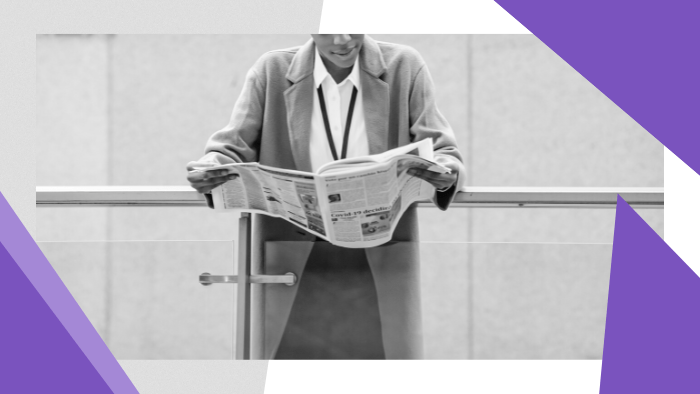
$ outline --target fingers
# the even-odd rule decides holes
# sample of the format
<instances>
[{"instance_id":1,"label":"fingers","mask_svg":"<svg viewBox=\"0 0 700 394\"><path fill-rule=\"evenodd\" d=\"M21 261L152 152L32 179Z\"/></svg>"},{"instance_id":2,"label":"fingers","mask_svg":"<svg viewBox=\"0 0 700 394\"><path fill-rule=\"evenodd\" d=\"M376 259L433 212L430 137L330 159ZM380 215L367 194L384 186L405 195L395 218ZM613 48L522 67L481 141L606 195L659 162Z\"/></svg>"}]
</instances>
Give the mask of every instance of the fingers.
<instances>
[{"instance_id":1,"label":"fingers","mask_svg":"<svg viewBox=\"0 0 700 394\"><path fill-rule=\"evenodd\" d=\"M205 194L203 193L207 193L212 190L226 182L221 182L221 183L206 185L203 186L199 185L195 186L193 183L192 187L200 193Z\"/></svg>"},{"instance_id":2,"label":"fingers","mask_svg":"<svg viewBox=\"0 0 700 394\"><path fill-rule=\"evenodd\" d=\"M193 182L202 182L210 180L221 180L228 177L228 176L233 175L234 179L239 175L233 173L229 175L228 170L224 170L202 171L196 170L192 170L188 173L187 177L188 181Z\"/></svg>"},{"instance_id":3,"label":"fingers","mask_svg":"<svg viewBox=\"0 0 700 394\"><path fill-rule=\"evenodd\" d=\"M216 163L201 161L191 161L186 166L188 171L187 178L193 188L200 193L206 193L226 182L238 178L239 174L235 173L229 173L229 169L225 169L206 171L202 169L219 165Z\"/></svg>"},{"instance_id":4,"label":"fingers","mask_svg":"<svg viewBox=\"0 0 700 394\"><path fill-rule=\"evenodd\" d=\"M193 187L201 187L208 186L212 185L217 186L231 180L235 179L239 176L235 175L232 175L227 177L220 177L212 178L204 180L200 180L190 181Z\"/></svg>"},{"instance_id":5,"label":"fingers","mask_svg":"<svg viewBox=\"0 0 700 394\"><path fill-rule=\"evenodd\" d=\"M217 187L230 180L236 179L239 176L235 174L231 174L230 176L226 177L220 177L199 182L191 182L191 186L195 189L200 193L206 193Z\"/></svg>"},{"instance_id":6,"label":"fingers","mask_svg":"<svg viewBox=\"0 0 700 394\"><path fill-rule=\"evenodd\" d=\"M419 178L428 182L435 187L439 189L443 188L450 187L456 182L457 178L457 173L441 174L430 171L417 168L412 168L408 170L408 174Z\"/></svg>"},{"instance_id":7,"label":"fingers","mask_svg":"<svg viewBox=\"0 0 700 394\"><path fill-rule=\"evenodd\" d=\"M197 168L211 167L217 165L214 163L208 162L204 162L192 161L187 164L187 168L188 172L191 171L195 170Z\"/></svg>"},{"instance_id":8,"label":"fingers","mask_svg":"<svg viewBox=\"0 0 700 394\"><path fill-rule=\"evenodd\" d=\"M202 193L208 192L226 182L238 178L239 174L227 174L224 169L222 175L219 171L205 172L200 172L196 171L188 173L187 178L193 188Z\"/></svg>"}]
</instances>

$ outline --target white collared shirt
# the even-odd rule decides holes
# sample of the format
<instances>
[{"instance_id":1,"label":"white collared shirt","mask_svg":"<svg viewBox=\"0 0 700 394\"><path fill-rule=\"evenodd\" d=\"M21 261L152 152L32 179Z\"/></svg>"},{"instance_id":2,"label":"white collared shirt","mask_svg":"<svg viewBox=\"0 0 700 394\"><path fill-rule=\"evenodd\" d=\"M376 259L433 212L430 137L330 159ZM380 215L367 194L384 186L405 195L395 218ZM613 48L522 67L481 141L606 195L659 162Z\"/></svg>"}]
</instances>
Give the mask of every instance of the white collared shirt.
<instances>
[{"instance_id":1,"label":"white collared shirt","mask_svg":"<svg viewBox=\"0 0 700 394\"><path fill-rule=\"evenodd\" d=\"M316 171L322 165L334 160L330 148L324 124L317 91L319 85L322 86L330 126L338 157L341 156L346 121L353 88L356 87L358 91L355 103L348 140L346 158L369 155L369 146L365 124L358 56L351 72L347 78L338 85L325 67L317 49L315 49L314 76L313 108L311 123L310 151L312 171Z\"/></svg>"}]
</instances>

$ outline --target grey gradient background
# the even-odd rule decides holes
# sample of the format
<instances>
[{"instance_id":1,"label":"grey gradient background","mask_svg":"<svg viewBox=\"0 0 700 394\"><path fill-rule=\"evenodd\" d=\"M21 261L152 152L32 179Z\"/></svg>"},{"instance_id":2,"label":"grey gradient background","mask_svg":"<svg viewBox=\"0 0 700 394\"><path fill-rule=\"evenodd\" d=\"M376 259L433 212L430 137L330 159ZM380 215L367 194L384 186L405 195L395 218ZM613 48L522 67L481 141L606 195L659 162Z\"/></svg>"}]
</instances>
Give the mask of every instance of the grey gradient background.
<instances>
[{"instance_id":1,"label":"grey gradient background","mask_svg":"<svg viewBox=\"0 0 700 394\"><path fill-rule=\"evenodd\" d=\"M219 34L242 33L305 33L318 31L323 0L275 1L225 0L198 2L173 1L123 2L87 0L75 2L37 0L32 2L12 1L3 4L4 11L0 16L0 31L3 37L0 55L0 106L3 110L0 119L0 190L29 232L34 236L36 227L35 187L36 179L35 123L36 119L36 33L43 33L198 33ZM231 392L229 382L240 393L263 393L267 362L254 363L229 361L220 362L222 373L210 379L202 379L210 362L187 361L192 374L174 373L173 362L151 361L123 362L124 367L142 393L181 392L180 388L194 386L207 393Z\"/></svg>"},{"instance_id":2,"label":"grey gradient background","mask_svg":"<svg viewBox=\"0 0 700 394\"><path fill-rule=\"evenodd\" d=\"M227 121L247 70L264 51L306 43L309 35L42 35L37 37L38 183L45 186L116 185L186 185L183 164L202 155L204 141ZM419 209L421 244L424 339L427 359L599 359L602 355L609 269L615 209L451 209L446 212L427 208ZM454 129L468 169L468 186L654 187L663 185L663 146L535 37L530 35L372 35L375 39L411 45L423 55L435 82L437 104ZM197 208L43 208L37 211L37 241L117 359L225 359L231 357L234 288L225 286L200 287L194 279L200 272L231 273L236 227L233 217ZM656 231L663 234L663 210L639 210Z\"/></svg>"}]
</instances>

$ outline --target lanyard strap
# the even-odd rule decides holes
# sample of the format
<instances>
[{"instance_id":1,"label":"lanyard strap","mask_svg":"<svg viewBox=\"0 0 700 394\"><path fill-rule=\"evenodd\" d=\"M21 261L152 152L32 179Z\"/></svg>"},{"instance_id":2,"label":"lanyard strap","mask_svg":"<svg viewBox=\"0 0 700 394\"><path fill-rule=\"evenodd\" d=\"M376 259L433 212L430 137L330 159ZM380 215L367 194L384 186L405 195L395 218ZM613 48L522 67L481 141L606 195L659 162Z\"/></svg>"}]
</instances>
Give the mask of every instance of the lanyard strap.
<instances>
[{"instance_id":1,"label":"lanyard strap","mask_svg":"<svg viewBox=\"0 0 700 394\"><path fill-rule=\"evenodd\" d=\"M338 156L336 150L334 141L331 133L322 87L320 84L317 90L318 93L320 106L322 114L327 137L331 152L334 160L338 160ZM346 122L341 155L341 159L346 158L347 150L347 145L351 123L357 95L357 88L353 86L353 90L348 110L348 114Z\"/></svg>"}]
</instances>

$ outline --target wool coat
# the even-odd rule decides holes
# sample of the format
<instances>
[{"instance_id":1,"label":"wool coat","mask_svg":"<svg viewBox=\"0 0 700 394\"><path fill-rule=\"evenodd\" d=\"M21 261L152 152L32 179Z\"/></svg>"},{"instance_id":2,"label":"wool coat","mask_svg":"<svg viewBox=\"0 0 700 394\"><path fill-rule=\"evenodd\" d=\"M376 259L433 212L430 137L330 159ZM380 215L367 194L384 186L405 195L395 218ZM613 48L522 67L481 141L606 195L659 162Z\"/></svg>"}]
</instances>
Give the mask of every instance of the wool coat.
<instances>
[{"instance_id":1,"label":"wool coat","mask_svg":"<svg viewBox=\"0 0 700 394\"><path fill-rule=\"evenodd\" d=\"M268 52L261 57L247 73L241 94L234 107L229 124L212 135L205 148L206 155L199 160L222 164L236 162L256 162L275 167L311 172L309 145L313 104L315 46L312 39L302 46ZM407 46L377 41L366 35L359 56L361 90L370 155L427 138L433 139L436 160L455 163L460 167L457 183L447 191L436 193L432 200L439 209L446 210L464 182L464 168L452 129L437 107L432 79L425 63L417 51ZM389 243L365 250L376 287L385 354L387 359L419 359L423 357L420 287L418 220L415 206L411 206L404 213ZM295 272L302 281L304 267L316 237L283 220L263 215L254 215L252 257L253 273L273 275ZM257 307L253 311L252 358L273 359L296 295L296 286L262 285L253 290L253 302Z\"/></svg>"}]
</instances>

